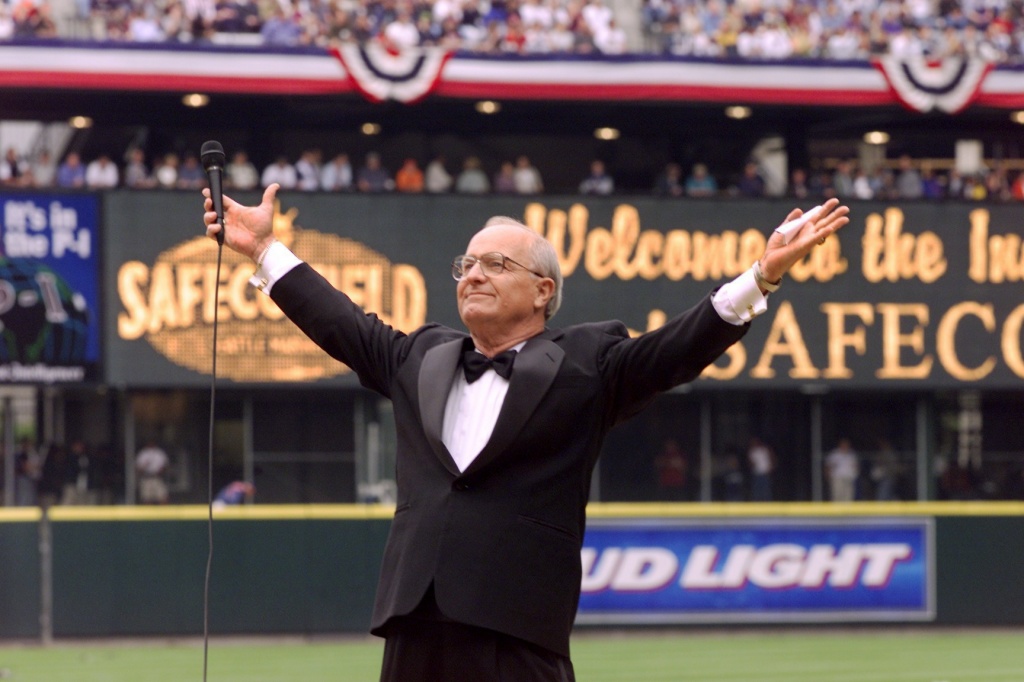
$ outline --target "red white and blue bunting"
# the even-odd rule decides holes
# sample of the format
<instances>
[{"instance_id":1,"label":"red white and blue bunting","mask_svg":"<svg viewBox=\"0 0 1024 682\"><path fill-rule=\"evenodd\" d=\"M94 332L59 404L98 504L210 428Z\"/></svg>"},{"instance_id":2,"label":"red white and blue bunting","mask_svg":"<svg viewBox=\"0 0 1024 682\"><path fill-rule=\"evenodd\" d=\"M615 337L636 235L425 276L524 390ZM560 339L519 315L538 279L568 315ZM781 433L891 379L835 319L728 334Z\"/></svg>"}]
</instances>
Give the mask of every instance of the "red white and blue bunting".
<instances>
[{"instance_id":1,"label":"red white and blue bunting","mask_svg":"<svg viewBox=\"0 0 1024 682\"><path fill-rule=\"evenodd\" d=\"M970 105L976 98L986 77L994 66L979 59L953 58L938 62L930 62L920 57L901 61L890 57L879 59L876 63L898 99L911 109L922 112L935 110L955 114Z\"/></svg>"},{"instance_id":2,"label":"red white and blue bunting","mask_svg":"<svg viewBox=\"0 0 1024 682\"><path fill-rule=\"evenodd\" d=\"M213 46L112 44L51 41L0 44L0 88L41 88L304 95L358 93L375 102L389 101L414 102L429 96L533 100L666 101L834 106L882 106L900 103L918 112L939 111L954 114L974 105L1024 109L1024 66L995 66L981 61L954 60L938 63L883 58L873 63L812 61L748 62L648 56L491 56L426 49L394 54L378 44L366 47L270 49Z\"/></svg>"}]
</instances>

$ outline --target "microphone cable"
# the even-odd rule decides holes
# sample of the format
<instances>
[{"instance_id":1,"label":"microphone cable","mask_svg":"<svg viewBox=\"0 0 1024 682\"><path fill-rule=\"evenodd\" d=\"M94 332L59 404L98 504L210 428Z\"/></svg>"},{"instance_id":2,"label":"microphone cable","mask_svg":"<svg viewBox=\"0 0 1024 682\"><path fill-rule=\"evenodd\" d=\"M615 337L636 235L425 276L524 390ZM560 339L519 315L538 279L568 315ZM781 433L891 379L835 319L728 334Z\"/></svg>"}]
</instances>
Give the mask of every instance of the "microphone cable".
<instances>
[{"instance_id":1,"label":"microphone cable","mask_svg":"<svg viewBox=\"0 0 1024 682\"><path fill-rule=\"evenodd\" d=\"M212 341L212 359L211 372L207 472L208 478L207 521L208 553L205 573L203 599L203 682L207 682L209 639L209 598L214 546L213 529L213 470L217 366L217 349L219 310L219 296L223 247L223 239L218 239L214 295ZM223 217L220 221L221 230L220 235L224 234L225 227Z\"/></svg>"},{"instance_id":2,"label":"microphone cable","mask_svg":"<svg viewBox=\"0 0 1024 682\"><path fill-rule=\"evenodd\" d=\"M208 550L203 595L203 682L207 682L209 643L209 599L214 545L213 530L213 474L217 365L217 349L222 257L226 231L223 204L221 173L225 163L225 156L223 148L219 142L211 140L202 145L200 157L208 178L210 199L221 230L216 234L217 252L214 293L209 423L207 467L208 484L207 489L207 522Z\"/></svg>"}]
</instances>

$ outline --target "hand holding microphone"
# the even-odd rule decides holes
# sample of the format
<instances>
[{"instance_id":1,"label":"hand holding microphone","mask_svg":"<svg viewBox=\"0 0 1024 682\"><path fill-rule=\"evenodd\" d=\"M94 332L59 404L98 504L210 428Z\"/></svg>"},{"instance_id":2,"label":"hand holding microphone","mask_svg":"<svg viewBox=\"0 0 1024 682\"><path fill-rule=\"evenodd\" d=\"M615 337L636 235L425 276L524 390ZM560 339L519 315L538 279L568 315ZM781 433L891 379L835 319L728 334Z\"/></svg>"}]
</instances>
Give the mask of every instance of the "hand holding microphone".
<instances>
[{"instance_id":1,"label":"hand holding microphone","mask_svg":"<svg viewBox=\"0 0 1024 682\"><path fill-rule=\"evenodd\" d=\"M201 160L209 179L209 188L204 190L204 222L207 227L207 235L240 254L254 260L273 242L273 219L275 198L279 185L274 183L267 187L259 205L250 207L241 205L222 193L222 178L225 156L222 146L217 141L208 141L202 145Z\"/></svg>"},{"instance_id":2,"label":"hand holding microphone","mask_svg":"<svg viewBox=\"0 0 1024 682\"><path fill-rule=\"evenodd\" d=\"M211 140L204 143L201 148L200 158L207 175L209 184L209 195L212 201L212 206L216 216L216 222L221 226L221 230L216 233L216 239L220 245L224 245L224 216L222 182L222 175L226 157L222 146L219 142Z\"/></svg>"}]
</instances>

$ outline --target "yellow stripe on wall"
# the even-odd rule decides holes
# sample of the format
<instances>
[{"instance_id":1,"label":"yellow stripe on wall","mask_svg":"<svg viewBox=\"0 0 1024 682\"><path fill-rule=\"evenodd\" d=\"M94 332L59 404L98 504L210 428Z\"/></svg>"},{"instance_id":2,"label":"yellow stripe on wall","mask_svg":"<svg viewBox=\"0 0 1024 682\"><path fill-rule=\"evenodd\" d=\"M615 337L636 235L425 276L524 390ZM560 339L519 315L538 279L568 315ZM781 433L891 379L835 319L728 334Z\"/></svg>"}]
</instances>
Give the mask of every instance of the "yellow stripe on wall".
<instances>
[{"instance_id":1,"label":"yellow stripe on wall","mask_svg":"<svg viewBox=\"0 0 1024 682\"><path fill-rule=\"evenodd\" d=\"M591 503L588 507L588 518L716 518L795 517L1007 516L1024 516L1024 502L871 502L837 503ZM395 508L391 505L327 504L323 505L256 505L232 506L214 510L214 520L389 520ZM97 521L204 521L209 517L206 505L175 505L171 506L56 506L49 509L50 519L55 522ZM42 518L39 508L0 508L0 522L37 522Z\"/></svg>"},{"instance_id":2,"label":"yellow stripe on wall","mask_svg":"<svg viewBox=\"0 0 1024 682\"><path fill-rule=\"evenodd\" d=\"M40 508L36 507L21 507L17 508L0 509L0 522L38 522L42 516Z\"/></svg>"}]
</instances>

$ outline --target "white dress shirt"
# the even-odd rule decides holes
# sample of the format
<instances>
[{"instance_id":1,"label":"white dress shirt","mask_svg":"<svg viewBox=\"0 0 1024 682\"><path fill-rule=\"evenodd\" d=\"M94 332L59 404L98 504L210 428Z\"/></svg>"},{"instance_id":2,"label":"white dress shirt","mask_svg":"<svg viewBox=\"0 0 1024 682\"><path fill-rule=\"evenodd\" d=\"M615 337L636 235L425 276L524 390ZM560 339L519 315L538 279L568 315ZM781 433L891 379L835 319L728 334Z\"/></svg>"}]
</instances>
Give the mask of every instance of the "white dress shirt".
<instances>
[{"instance_id":1,"label":"white dress shirt","mask_svg":"<svg viewBox=\"0 0 1024 682\"><path fill-rule=\"evenodd\" d=\"M458 466L463 472L482 450L491 436L509 386L509 381L499 375L492 369L487 369L480 378L472 383L467 382L463 371L457 372L447 399L442 430L442 440ZM526 345L525 340L512 348L518 352Z\"/></svg>"}]
</instances>

